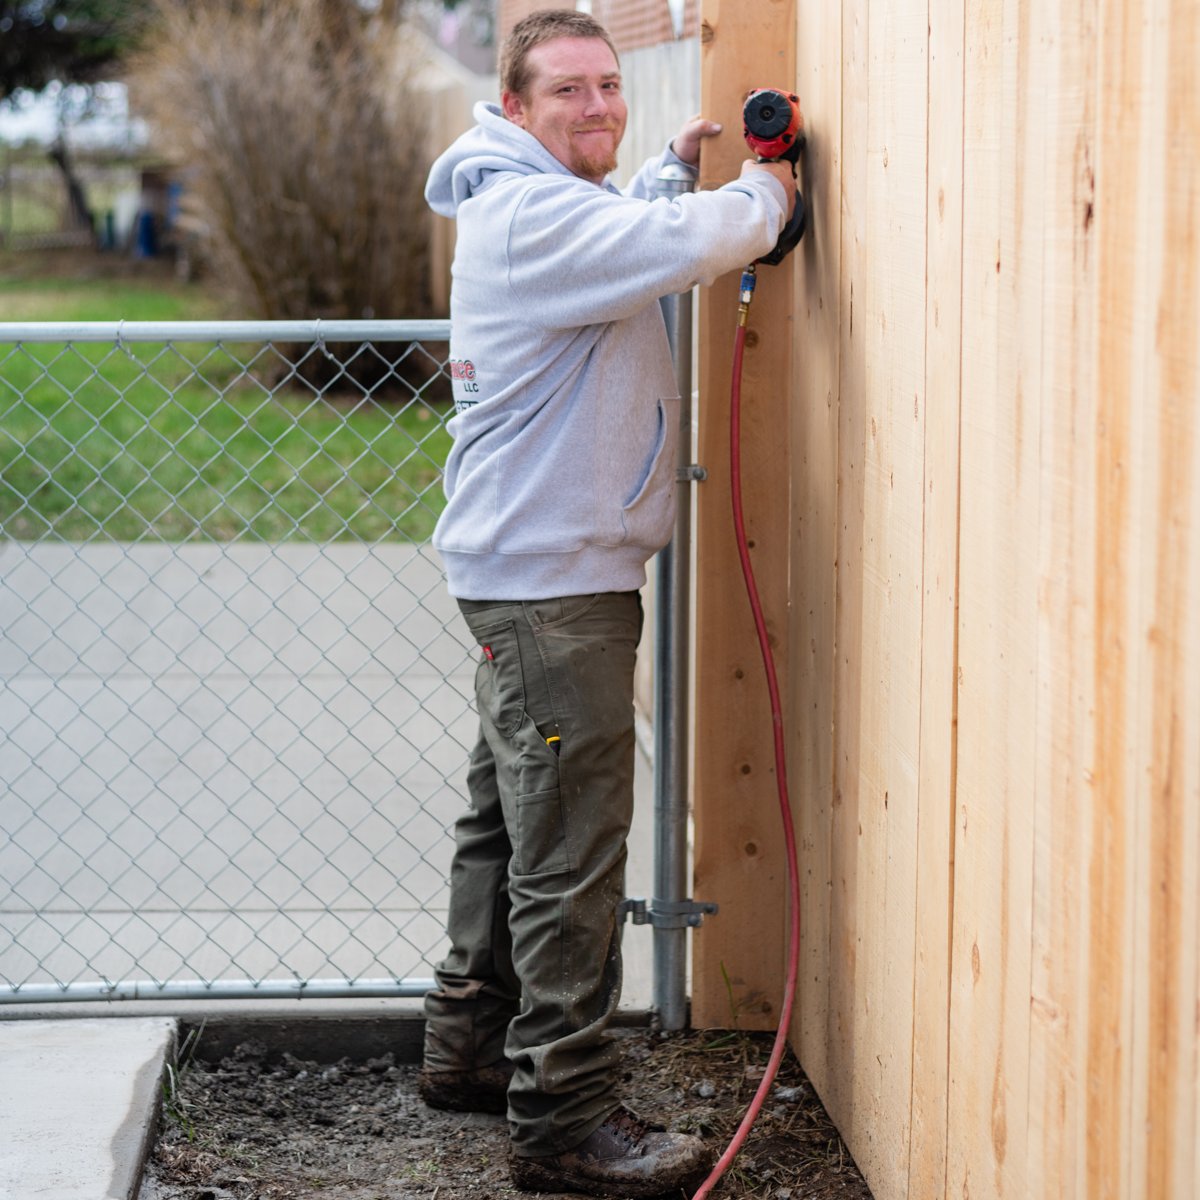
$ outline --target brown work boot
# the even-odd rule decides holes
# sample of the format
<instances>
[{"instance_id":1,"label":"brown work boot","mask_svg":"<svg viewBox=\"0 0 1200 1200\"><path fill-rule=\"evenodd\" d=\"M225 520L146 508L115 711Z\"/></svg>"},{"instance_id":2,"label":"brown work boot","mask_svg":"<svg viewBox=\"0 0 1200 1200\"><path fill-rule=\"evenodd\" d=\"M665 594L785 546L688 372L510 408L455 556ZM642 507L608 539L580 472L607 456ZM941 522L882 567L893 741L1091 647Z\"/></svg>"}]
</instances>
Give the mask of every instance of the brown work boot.
<instances>
[{"instance_id":1,"label":"brown work boot","mask_svg":"<svg viewBox=\"0 0 1200 1200\"><path fill-rule=\"evenodd\" d=\"M497 1063L481 1068L453 1071L441 1071L424 1068L418 1073L418 1091L423 1101L431 1107L447 1110L504 1114L507 1109L507 1089L513 1073L513 1065L505 1059Z\"/></svg>"},{"instance_id":2,"label":"brown work boot","mask_svg":"<svg viewBox=\"0 0 1200 1200\"><path fill-rule=\"evenodd\" d=\"M520 1190L547 1192L577 1192L600 1196L615 1195L625 1198L655 1197L699 1184L711 1168L712 1154L699 1138L690 1135L667 1133L661 1127L645 1122L620 1106L584 1141L568 1151L548 1157L515 1157L511 1160L513 1181Z\"/></svg>"}]
</instances>

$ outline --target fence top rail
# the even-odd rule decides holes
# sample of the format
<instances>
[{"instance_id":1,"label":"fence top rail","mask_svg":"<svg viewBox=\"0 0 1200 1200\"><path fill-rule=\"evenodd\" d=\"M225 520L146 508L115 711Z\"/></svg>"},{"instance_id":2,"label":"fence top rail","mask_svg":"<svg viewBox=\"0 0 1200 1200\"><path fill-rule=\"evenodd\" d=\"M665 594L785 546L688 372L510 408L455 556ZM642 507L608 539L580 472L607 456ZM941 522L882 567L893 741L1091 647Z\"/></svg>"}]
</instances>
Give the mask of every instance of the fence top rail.
<instances>
[{"instance_id":1,"label":"fence top rail","mask_svg":"<svg viewBox=\"0 0 1200 1200\"><path fill-rule=\"evenodd\" d=\"M358 342L448 341L451 323L447 320L329 320L313 319L270 321L135 321L75 322L0 322L0 343L117 342L307 342L311 343Z\"/></svg>"}]
</instances>

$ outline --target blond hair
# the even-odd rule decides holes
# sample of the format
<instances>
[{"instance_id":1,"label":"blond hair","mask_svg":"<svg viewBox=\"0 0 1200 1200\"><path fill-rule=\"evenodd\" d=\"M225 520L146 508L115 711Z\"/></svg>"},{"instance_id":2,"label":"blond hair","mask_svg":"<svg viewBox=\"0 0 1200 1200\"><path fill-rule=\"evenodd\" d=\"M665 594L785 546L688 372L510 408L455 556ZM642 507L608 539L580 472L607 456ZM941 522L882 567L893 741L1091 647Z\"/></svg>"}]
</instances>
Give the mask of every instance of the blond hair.
<instances>
[{"instance_id":1,"label":"blond hair","mask_svg":"<svg viewBox=\"0 0 1200 1200\"><path fill-rule=\"evenodd\" d=\"M559 38L569 37L602 39L613 52L614 58L618 58L617 50L607 30L589 14L565 9L538 10L517 22L503 44L499 61L499 75L501 91L524 97L530 82L531 72L526 61L531 50L542 43Z\"/></svg>"}]
</instances>

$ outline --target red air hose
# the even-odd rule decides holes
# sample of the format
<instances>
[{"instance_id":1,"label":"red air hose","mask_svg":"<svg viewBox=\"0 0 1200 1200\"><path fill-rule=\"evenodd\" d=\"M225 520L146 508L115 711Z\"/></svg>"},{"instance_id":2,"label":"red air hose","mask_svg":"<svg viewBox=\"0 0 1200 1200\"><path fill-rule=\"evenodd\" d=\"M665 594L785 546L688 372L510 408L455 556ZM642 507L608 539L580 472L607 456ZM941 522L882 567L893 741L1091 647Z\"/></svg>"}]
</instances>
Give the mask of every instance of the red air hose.
<instances>
[{"instance_id":1,"label":"red air hose","mask_svg":"<svg viewBox=\"0 0 1200 1200\"><path fill-rule=\"evenodd\" d=\"M750 266L741 278L741 304L733 360L730 418L731 487L734 527L740 562L764 664L771 704L777 789L785 841L789 891L789 943L786 980L779 1025L766 1071L730 1144L692 1199L700 1200L708 1196L741 1149L770 1090L787 1047L787 1036L795 997L800 945L800 897L797 853L787 785L782 710L776 671L749 553L741 496L740 433L741 383L748 311L755 284L755 269Z\"/></svg>"}]
</instances>

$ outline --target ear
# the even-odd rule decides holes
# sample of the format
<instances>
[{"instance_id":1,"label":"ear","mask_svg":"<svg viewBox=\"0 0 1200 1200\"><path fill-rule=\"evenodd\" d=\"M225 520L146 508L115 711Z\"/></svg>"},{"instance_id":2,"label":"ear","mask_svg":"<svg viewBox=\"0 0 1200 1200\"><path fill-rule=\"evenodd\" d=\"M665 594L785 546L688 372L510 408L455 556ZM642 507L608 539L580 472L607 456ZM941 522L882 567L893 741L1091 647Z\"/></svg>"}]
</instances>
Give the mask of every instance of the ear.
<instances>
[{"instance_id":1,"label":"ear","mask_svg":"<svg viewBox=\"0 0 1200 1200\"><path fill-rule=\"evenodd\" d=\"M527 120L526 108L519 94L514 92L504 91L501 96L501 102L503 114L508 120L522 128L526 128Z\"/></svg>"}]
</instances>

